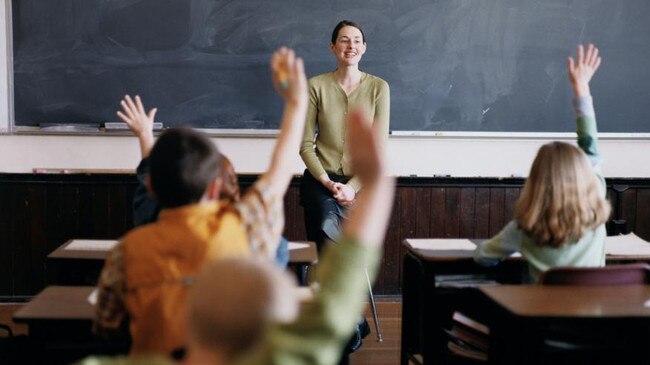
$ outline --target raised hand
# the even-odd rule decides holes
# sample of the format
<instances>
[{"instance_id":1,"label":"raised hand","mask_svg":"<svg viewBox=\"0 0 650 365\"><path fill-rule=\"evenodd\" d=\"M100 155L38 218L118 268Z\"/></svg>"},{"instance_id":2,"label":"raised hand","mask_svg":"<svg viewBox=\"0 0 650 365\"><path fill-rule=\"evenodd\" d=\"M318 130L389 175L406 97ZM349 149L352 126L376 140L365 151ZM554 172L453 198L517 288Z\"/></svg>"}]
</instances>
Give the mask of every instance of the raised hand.
<instances>
[{"instance_id":1,"label":"raised hand","mask_svg":"<svg viewBox=\"0 0 650 365\"><path fill-rule=\"evenodd\" d=\"M386 177L385 164L379 143L379 138L375 130L366 119L361 111L357 110L350 114L347 124L348 141L352 141L349 148L354 175L358 177L364 188L363 193L359 195L354 208L350 210L349 219L344 223L343 230L344 234L350 237L356 237L360 243L370 246L381 246L394 198L394 186L393 179Z\"/></svg>"},{"instance_id":2,"label":"raised hand","mask_svg":"<svg viewBox=\"0 0 650 365\"><path fill-rule=\"evenodd\" d=\"M125 122L134 134L138 137L140 145L142 158L146 158L149 154L153 146L153 127L154 119L158 108L153 108L147 114L139 96L135 95L135 101L127 94L120 103L122 107L122 111L118 111L117 114L120 119Z\"/></svg>"},{"instance_id":3,"label":"raised hand","mask_svg":"<svg viewBox=\"0 0 650 365\"><path fill-rule=\"evenodd\" d=\"M274 85L278 93L288 102L306 102L307 98L307 80L305 75L303 62L301 58L296 58L294 51L283 46L273 54L271 62L272 77Z\"/></svg>"},{"instance_id":4,"label":"raised hand","mask_svg":"<svg viewBox=\"0 0 650 365\"><path fill-rule=\"evenodd\" d=\"M599 55L599 50L592 43L587 46L586 53L584 46L581 44L577 46L577 60L574 61L573 57L568 57L568 75L570 80L576 97L590 96L589 82L601 64L601 58Z\"/></svg>"},{"instance_id":5,"label":"raised hand","mask_svg":"<svg viewBox=\"0 0 650 365\"><path fill-rule=\"evenodd\" d=\"M363 113L359 110L354 110L348 119L348 135L347 140L351 141L350 148L350 154L354 175L358 177L364 187L368 183L374 182L384 175L385 171L384 161L378 139L379 139L374 130L371 123L367 121Z\"/></svg>"}]
</instances>

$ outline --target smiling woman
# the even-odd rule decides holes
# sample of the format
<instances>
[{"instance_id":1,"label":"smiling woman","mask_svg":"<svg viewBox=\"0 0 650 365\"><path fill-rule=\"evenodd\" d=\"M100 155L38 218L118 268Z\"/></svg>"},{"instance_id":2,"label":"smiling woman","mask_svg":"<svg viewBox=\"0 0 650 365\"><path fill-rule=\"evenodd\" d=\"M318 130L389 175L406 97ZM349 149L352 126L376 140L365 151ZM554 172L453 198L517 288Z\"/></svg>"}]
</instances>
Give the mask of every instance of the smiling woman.
<instances>
[{"instance_id":1,"label":"smiling woman","mask_svg":"<svg viewBox=\"0 0 650 365\"><path fill-rule=\"evenodd\" d=\"M337 24L333 31L329 47L337 62L337 67L334 71L315 76L309 80L310 99L305 132L300 151L301 156L307 167L301 185L301 203L304 207L307 236L309 240L315 241L320 249L326 238L335 241L338 237L340 222L346 208L353 205L357 194L362 187L358 180L352 174L346 143L346 119L349 112L359 108L373 122L384 146L388 137L390 106L390 91L387 83L380 78L363 72L359 69L359 63L367 48L365 36L360 26L351 21L343 20Z\"/></svg>"},{"instance_id":2,"label":"smiling woman","mask_svg":"<svg viewBox=\"0 0 650 365\"><path fill-rule=\"evenodd\" d=\"M358 65L367 48L365 36L360 26L351 21L343 20L337 24L333 31L329 47L338 64L334 71L315 76L309 80L309 103L304 136L300 150L300 154L307 168L304 173L300 190L300 201L304 208L307 239L316 242L320 251L326 239L335 242L339 239L341 225L346 209L354 205L356 196L362 187L358 179L352 175L346 135L347 125L347 117L352 111L359 110L372 122L383 149L388 138L390 107L390 93L388 83L380 78L361 71ZM362 319L355 335L348 344L346 352L356 351L361 345L361 338L369 333L366 320ZM348 356L344 356L339 364L347 364Z\"/></svg>"}]
</instances>

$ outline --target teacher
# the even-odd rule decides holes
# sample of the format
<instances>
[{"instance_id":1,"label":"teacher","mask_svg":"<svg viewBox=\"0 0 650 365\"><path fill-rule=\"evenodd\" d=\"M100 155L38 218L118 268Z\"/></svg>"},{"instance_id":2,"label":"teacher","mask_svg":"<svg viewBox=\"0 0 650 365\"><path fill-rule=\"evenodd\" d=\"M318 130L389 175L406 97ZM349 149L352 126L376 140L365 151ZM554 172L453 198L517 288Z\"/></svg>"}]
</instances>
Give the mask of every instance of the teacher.
<instances>
[{"instance_id":1,"label":"teacher","mask_svg":"<svg viewBox=\"0 0 650 365\"><path fill-rule=\"evenodd\" d=\"M309 81L309 100L307 118L300 154L307 168L301 183L300 194L301 205L304 207L307 238L316 242L320 251L326 239L336 241L340 231L341 221L346 209L354 204L356 196L362 188L358 179L351 175L351 166L346 137L347 123L347 116L353 109L361 109L370 120L380 136L381 143L385 146L388 136L390 105L390 91L387 81L359 70L359 63L367 48L365 36L360 26L351 21L343 20L333 30L329 47L337 62L336 70L313 77Z\"/></svg>"}]
</instances>

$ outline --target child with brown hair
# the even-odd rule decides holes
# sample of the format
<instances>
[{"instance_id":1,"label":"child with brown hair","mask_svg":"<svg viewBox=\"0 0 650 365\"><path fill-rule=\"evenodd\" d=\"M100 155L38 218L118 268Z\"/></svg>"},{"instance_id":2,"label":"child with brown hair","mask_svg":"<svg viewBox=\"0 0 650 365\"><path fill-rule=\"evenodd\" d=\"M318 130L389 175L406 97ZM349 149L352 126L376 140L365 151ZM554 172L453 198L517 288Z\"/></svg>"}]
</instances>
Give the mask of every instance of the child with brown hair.
<instances>
[{"instance_id":1,"label":"child with brown hair","mask_svg":"<svg viewBox=\"0 0 650 365\"><path fill-rule=\"evenodd\" d=\"M504 258L518 251L528 261L531 280L536 281L541 273L555 266L605 266L605 224L610 212L610 206L606 198L605 180L600 172L596 123L589 83L602 62L597 48L591 43L585 51L584 45L579 45L577 59L568 58L568 76L575 95L574 106L577 116L577 142L579 147L561 142L552 142L541 147L534 161L522 192L516 205L514 219L506 225L502 231L483 245L479 245L475 252L475 261L488 266L494 265Z\"/></svg>"}]
</instances>

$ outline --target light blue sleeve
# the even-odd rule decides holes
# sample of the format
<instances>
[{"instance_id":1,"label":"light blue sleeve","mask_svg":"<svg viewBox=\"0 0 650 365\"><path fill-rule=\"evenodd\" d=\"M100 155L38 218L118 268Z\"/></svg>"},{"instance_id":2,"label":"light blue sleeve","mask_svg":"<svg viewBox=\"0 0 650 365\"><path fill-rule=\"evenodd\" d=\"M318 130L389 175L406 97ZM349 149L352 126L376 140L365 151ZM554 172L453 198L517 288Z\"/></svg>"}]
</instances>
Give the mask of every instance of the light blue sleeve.
<instances>
[{"instance_id":1,"label":"light blue sleeve","mask_svg":"<svg viewBox=\"0 0 650 365\"><path fill-rule=\"evenodd\" d=\"M492 266L496 265L507 257L521 250L522 241L524 238L524 234L517 226L516 221L512 220L495 236L485 243L477 245L477 247L474 252L474 260L478 263L484 266Z\"/></svg>"},{"instance_id":2,"label":"light blue sleeve","mask_svg":"<svg viewBox=\"0 0 650 365\"><path fill-rule=\"evenodd\" d=\"M601 192L604 196L606 193L606 184L601 169L601 164L602 160L598 148L598 134L594 108L593 103L593 99L590 95L574 99L573 104L576 115L576 129L578 146L585 152L589 159L600 184Z\"/></svg>"},{"instance_id":3,"label":"light blue sleeve","mask_svg":"<svg viewBox=\"0 0 650 365\"><path fill-rule=\"evenodd\" d=\"M598 149L598 134L592 96L586 96L574 99L573 104L576 115L576 125L577 141L579 146L586 154L588 156L594 167L599 166L600 162L600 155Z\"/></svg>"}]
</instances>

